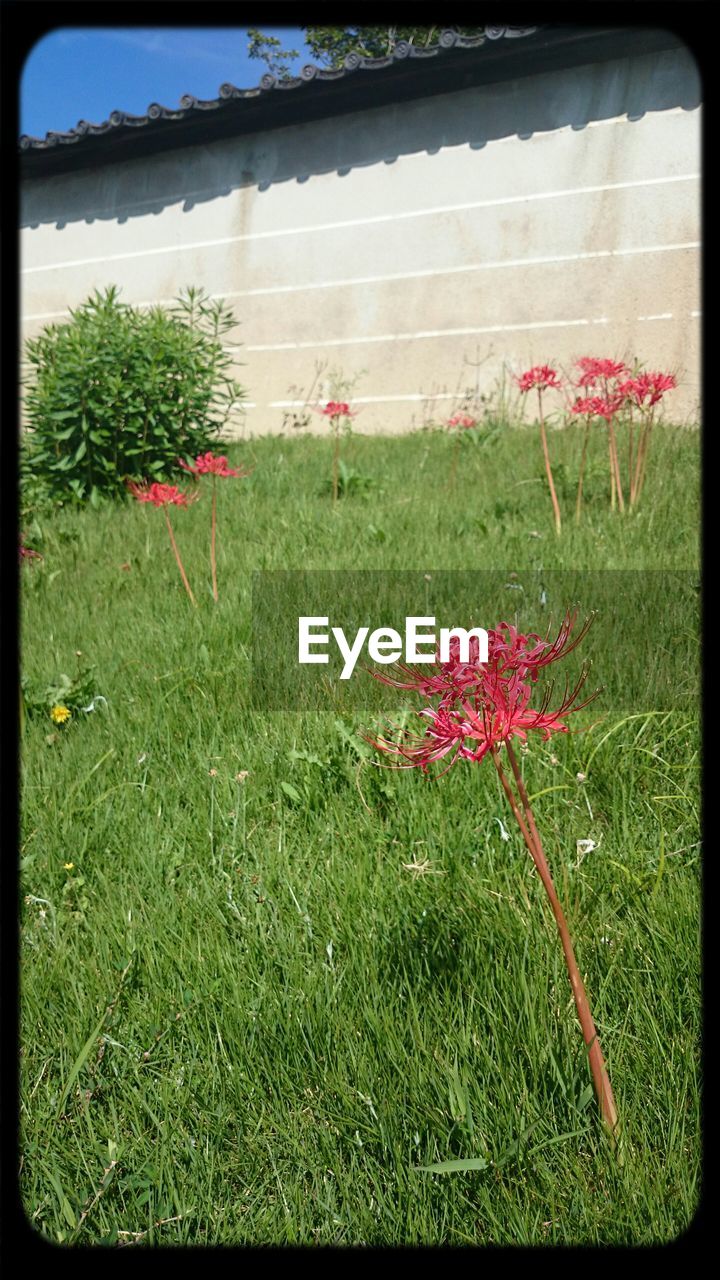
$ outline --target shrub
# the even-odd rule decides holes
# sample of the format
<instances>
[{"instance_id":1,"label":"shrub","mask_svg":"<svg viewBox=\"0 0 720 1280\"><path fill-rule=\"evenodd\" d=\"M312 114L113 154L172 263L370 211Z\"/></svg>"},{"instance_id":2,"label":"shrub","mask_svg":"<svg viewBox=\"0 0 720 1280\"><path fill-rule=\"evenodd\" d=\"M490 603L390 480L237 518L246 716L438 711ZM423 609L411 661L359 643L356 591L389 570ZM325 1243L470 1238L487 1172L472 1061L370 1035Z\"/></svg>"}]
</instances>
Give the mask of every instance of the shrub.
<instances>
[{"instance_id":1,"label":"shrub","mask_svg":"<svg viewBox=\"0 0 720 1280\"><path fill-rule=\"evenodd\" d=\"M233 359L223 346L222 336L237 325L231 310L193 287L183 290L171 308L154 307L144 311L120 302L116 285L96 293L70 314L70 321L47 326L38 337L28 340L25 351L31 368L25 402L29 430L23 442L22 477L25 486L47 500L98 503L102 497L124 495L126 480L170 480L178 471L178 457L190 458L207 450L245 393L229 372Z\"/></svg>"}]
</instances>

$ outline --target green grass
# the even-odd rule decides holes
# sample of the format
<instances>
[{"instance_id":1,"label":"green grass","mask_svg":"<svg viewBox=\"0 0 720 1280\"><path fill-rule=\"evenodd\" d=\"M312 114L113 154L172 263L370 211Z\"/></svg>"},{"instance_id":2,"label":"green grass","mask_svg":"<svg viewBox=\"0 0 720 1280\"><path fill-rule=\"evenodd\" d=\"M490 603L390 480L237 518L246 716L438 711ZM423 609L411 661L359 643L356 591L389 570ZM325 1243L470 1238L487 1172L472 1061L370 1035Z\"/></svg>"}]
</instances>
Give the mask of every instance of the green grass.
<instances>
[{"instance_id":1,"label":"green grass","mask_svg":"<svg viewBox=\"0 0 720 1280\"><path fill-rule=\"evenodd\" d=\"M28 1220L53 1241L175 1244L479 1244L654 1243L678 1237L693 1219L699 1180L699 959L698 734L695 702L602 710L602 721L582 734L532 744L522 764L565 908L622 1116L621 1158L612 1153L601 1130L558 938L538 880L490 767L458 767L439 780L372 769L352 723L328 715L261 714L250 707L250 573L257 568L698 570L698 438L669 428L655 434L643 507L625 520L608 512L604 453L598 439L583 524L572 524L578 436L550 437L568 528L556 539L536 435L518 430L464 454L452 487L449 443L437 434L348 442L346 460L375 483L331 508L327 439L262 440L227 450L256 467L250 481L222 481L219 491L219 606L213 606L207 562L208 500L173 515L176 533L200 607L193 612L180 584L160 512L139 505L38 516L31 530L44 561L23 566L22 669L38 688L74 669L76 649L95 667L95 688L108 702L56 732L46 716L26 717L22 750L21 1189ZM437 1161L472 1158L486 1167L441 1175L418 1170ZM588 838L598 847L579 857L575 841ZM663 578L649 575L647 592L661 592Z\"/></svg>"}]
</instances>

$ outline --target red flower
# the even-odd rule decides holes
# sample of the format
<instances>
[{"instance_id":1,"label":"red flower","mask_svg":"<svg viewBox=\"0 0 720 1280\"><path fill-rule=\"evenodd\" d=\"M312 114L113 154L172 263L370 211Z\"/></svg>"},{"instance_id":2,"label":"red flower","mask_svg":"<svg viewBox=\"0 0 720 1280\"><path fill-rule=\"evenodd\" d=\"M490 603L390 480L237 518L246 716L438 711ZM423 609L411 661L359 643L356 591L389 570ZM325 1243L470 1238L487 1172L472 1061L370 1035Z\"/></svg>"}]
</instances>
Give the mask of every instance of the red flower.
<instances>
[{"instance_id":1,"label":"red flower","mask_svg":"<svg viewBox=\"0 0 720 1280\"><path fill-rule=\"evenodd\" d=\"M476 419L469 415L458 413L449 419L447 423L448 429L453 429L458 427L464 429L469 429L477 426Z\"/></svg>"},{"instance_id":2,"label":"red flower","mask_svg":"<svg viewBox=\"0 0 720 1280\"><path fill-rule=\"evenodd\" d=\"M583 357L576 362L577 366L582 371L576 385L584 388L593 387L602 381L607 382L608 379L615 378L629 371L623 362L618 362L606 359L591 357Z\"/></svg>"},{"instance_id":3,"label":"red flower","mask_svg":"<svg viewBox=\"0 0 720 1280\"><path fill-rule=\"evenodd\" d=\"M189 495L181 491L175 486L155 482L149 485L129 482L128 487L131 494L140 502L149 503L158 508L174 505L181 507L187 507L189 503L195 500L197 495Z\"/></svg>"},{"instance_id":4,"label":"red flower","mask_svg":"<svg viewBox=\"0 0 720 1280\"><path fill-rule=\"evenodd\" d=\"M209 451L203 455L198 455L194 465L190 465L179 459L180 465L195 476L211 474L225 478L230 477L244 477L250 474L245 468L234 469L229 466L227 457L223 455L216 456Z\"/></svg>"},{"instance_id":5,"label":"red flower","mask_svg":"<svg viewBox=\"0 0 720 1280\"><path fill-rule=\"evenodd\" d=\"M458 759L480 760L504 742L517 738L525 740L529 731L539 732L545 741L555 732L568 732L567 717L594 699L595 693L578 702L588 671L584 669L572 690L566 689L557 707L550 709L552 689L546 690L537 709L530 705L539 670L568 655L581 641L591 624L592 615L573 638L576 614L567 614L554 641L534 633L524 634L506 622L488 631L488 662L480 664L476 639L469 663L459 660L459 641L455 640L447 663L437 662L429 673L398 664L397 669L409 678L400 681L378 674L380 681L417 692L426 697L439 698L437 705L425 707L417 714L427 722L424 734L403 733L400 738L368 737L370 744L400 760L399 768L418 766L426 770L429 764L452 753L451 765Z\"/></svg>"},{"instance_id":6,"label":"red flower","mask_svg":"<svg viewBox=\"0 0 720 1280\"><path fill-rule=\"evenodd\" d=\"M676 388L677 386L677 381L674 375L657 372L653 372L645 375L648 381L650 393L650 405L653 405L661 399L665 391Z\"/></svg>"},{"instance_id":7,"label":"red flower","mask_svg":"<svg viewBox=\"0 0 720 1280\"><path fill-rule=\"evenodd\" d=\"M324 407L318 406L313 406L315 412L327 417L334 418L343 416L348 417L356 416L357 411L353 411L346 402L342 402L328 401Z\"/></svg>"},{"instance_id":8,"label":"red flower","mask_svg":"<svg viewBox=\"0 0 720 1280\"><path fill-rule=\"evenodd\" d=\"M619 387L618 391L605 397L593 396L578 398L571 408L572 413L590 416L602 416L606 421L610 421L622 406L626 397Z\"/></svg>"},{"instance_id":9,"label":"red flower","mask_svg":"<svg viewBox=\"0 0 720 1280\"><path fill-rule=\"evenodd\" d=\"M543 366L535 366L516 378L521 392L525 393L535 387L541 391L548 388L561 389L561 384L557 378L557 371L545 365Z\"/></svg>"},{"instance_id":10,"label":"red flower","mask_svg":"<svg viewBox=\"0 0 720 1280\"><path fill-rule=\"evenodd\" d=\"M630 378L618 384L617 389L618 394L623 396L624 400L638 407L641 407L649 395L649 388L648 379L646 374L641 374L635 377Z\"/></svg>"},{"instance_id":11,"label":"red flower","mask_svg":"<svg viewBox=\"0 0 720 1280\"><path fill-rule=\"evenodd\" d=\"M557 732L568 732L567 717L593 701L596 692L578 702L579 696L587 677L586 669L571 690L566 689L558 705L551 709L551 690L547 690L538 708L530 706L534 686L516 674L504 679L497 671L487 670L482 679L462 694L458 693L434 707L425 707L418 714L427 722L424 735L405 732L399 740L384 737L368 738L373 746L399 759L399 768L416 767L427 769L429 764L452 753L451 765L459 759L479 761L502 744L515 738L525 741L529 732L538 732L545 741Z\"/></svg>"},{"instance_id":12,"label":"red flower","mask_svg":"<svg viewBox=\"0 0 720 1280\"><path fill-rule=\"evenodd\" d=\"M374 677L383 683L429 696L440 696L445 701L472 686L483 682L487 671L493 671L504 680L515 674L534 682L542 668L567 656L584 638L592 622L593 614L588 618L576 635L572 638L577 616L577 611L567 613L554 640L534 633L521 633L511 624L502 621L496 628L488 630L488 663L479 662L479 642L476 636L469 637L468 661L461 661L459 637L450 637L448 662L442 662L438 651L435 662L422 668L396 663L390 669L403 675L406 679L397 679L380 672L373 672Z\"/></svg>"},{"instance_id":13,"label":"red flower","mask_svg":"<svg viewBox=\"0 0 720 1280\"><path fill-rule=\"evenodd\" d=\"M43 559L42 555L36 551L24 545L21 539L19 545L19 556L21 561L24 559Z\"/></svg>"}]
</instances>

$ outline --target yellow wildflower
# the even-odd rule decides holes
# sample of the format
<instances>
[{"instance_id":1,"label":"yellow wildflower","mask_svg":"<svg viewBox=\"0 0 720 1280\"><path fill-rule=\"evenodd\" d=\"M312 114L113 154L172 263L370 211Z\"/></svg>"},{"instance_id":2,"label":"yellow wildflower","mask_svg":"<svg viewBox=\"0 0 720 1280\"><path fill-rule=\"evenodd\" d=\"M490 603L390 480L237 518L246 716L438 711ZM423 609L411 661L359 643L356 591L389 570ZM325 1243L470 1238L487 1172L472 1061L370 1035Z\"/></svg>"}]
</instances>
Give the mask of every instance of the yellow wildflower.
<instances>
[{"instance_id":1,"label":"yellow wildflower","mask_svg":"<svg viewBox=\"0 0 720 1280\"><path fill-rule=\"evenodd\" d=\"M68 862L64 864L63 865L65 870L69 871L70 870L74 868L74 863L72 862Z\"/></svg>"},{"instance_id":2,"label":"yellow wildflower","mask_svg":"<svg viewBox=\"0 0 720 1280\"><path fill-rule=\"evenodd\" d=\"M50 714L52 721L57 725L64 725L71 717L71 712L64 704L59 704L52 707Z\"/></svg>"}]
</instances>

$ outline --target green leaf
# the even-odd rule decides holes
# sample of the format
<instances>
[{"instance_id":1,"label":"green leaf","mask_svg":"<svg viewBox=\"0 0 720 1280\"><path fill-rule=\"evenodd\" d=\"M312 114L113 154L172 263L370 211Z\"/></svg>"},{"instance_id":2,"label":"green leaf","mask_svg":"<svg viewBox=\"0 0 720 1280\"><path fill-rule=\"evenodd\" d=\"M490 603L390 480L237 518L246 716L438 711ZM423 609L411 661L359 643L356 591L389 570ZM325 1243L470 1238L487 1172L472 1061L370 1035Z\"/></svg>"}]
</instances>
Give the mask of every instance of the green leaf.
<instances>
[{"instance_id":1,"label":"green leaf","mask_svg":"<svg viewBox=\"0 0 720 1280\"><path fill-rule=\"evenodd\" d=\"M78 1055L70 1072L59 1101L56 1113L56 1121L60 1117L65 1103L73 1084L89 1055L102 1029L106 1016L106 1011L103 1011L102 1016Z\"/></svg>"},{"instance_id":2,"label":"green leaf","mask_svg":"<svg viewBox=\"0 0 720 1280\"><path fill-rule=\"evenodd\" d=\"M297 803L302 803L302 796L293 785L283 780L280 785L285 794L291 799Z\"/></svg>"},{"instance_id":3,"label":"green leaf","mask_svg":"<svg viewBox=\"0 0 720 1280\"><path fill-rule=\"evenodd\" d=\"M63 1215L70 1228L74 1230L76 1225L76 1217L68 1200L67 1197L63 1197L61 1203Z\"/></svg>"},{"instance_id":4,"label":"green leaf","mask_svg":"<svg viewBox=\"0 0 720 1280\"><path fill-rule=\"evenodd\" d=\"M482 1171L490 1167L491 1162L481 1157L475 1158L450 1160L427 1166L416 1166L414 1171L421 1172L442 1173L453 1172Z\"/></svg>"},{"instance_id":5,"label":"green leaf","mask_svg":"<svg viewBox=\"0 0 720 1280\"><path fill-rule=\"evenodd\" d=\"M76 1218L69 1201L63 1189L58 1176L56 1172L48 1170L48 1176L56 1192L61 1211L69 1227L74 1230L76 1226Z\"/></svg>"}]
</instances>

